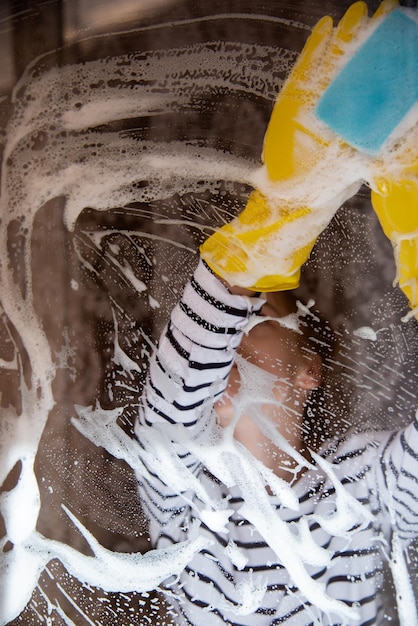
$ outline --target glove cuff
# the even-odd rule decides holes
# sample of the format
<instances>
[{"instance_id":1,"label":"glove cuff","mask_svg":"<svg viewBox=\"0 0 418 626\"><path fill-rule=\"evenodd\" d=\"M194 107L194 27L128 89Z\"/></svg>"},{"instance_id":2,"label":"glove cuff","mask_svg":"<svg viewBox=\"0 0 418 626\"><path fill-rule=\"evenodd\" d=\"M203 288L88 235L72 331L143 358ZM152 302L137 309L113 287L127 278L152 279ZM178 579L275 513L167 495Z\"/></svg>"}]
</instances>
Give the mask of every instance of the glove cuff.
<instances>
[{"instance_id":1,"label":"glove cuff","mask_svg":"<svg viewBox=\"0 0 418 626\"><path fill-rule=\"evenodd\" d=\"M241 215L218 230L204 242L200 248L201 256L210 268L219 276L230 284L261 292L280 291L294 289L299 285L300 277L300 266L306 259L312 247L313 243L302 250L295 250L292 261L285 264L290 266L290 273L274 274L275 256L269 252L269 240L273 240L285 224L307 214L307 209L289 212L284 210L274 219L266 197L258 191L254 191L250 196L245 209ZM283 259L277 258L277 266L283 266Z\"/></svg>"}]
</instances>

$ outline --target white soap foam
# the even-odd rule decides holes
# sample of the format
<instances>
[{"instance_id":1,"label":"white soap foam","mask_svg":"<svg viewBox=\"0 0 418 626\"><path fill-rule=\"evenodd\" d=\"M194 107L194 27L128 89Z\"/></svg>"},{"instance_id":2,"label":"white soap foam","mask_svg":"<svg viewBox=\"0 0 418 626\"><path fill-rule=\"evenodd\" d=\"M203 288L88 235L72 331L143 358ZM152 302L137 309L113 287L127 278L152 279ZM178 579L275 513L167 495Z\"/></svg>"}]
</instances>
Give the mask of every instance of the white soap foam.
<instances>
[{"instance_id":1,"label":"white soap foam","mask_svg":"<svg viewBox=\"0 0 418 626\"><path fill-rule=\"evenodd\" d=\"M113 591L152 590L167 577L178 575L195 553L209 545L200 535L170 550L138 554L116 554L103 548L68 509L67 514L87 540L95 555L89 558L60 542L46 540L35 531L40 502L33 464L46 420L54 402L51 385L57 370L47 338L35 312L32 289L30 240L34 218L43 204L54 197L65 196L65 225L72 230L85 206L102 211L131 202L158 200L170 194L199 191L201 179L209 186L219 179L258 185L274 202L286 200L286 188L279 196L252 161L192 142L155 143L148 139L140 143L128 134L94 130L97 125L118 120L157 116L190 105L191 96L196 90L237 89L273 99L279 85L264 72L265 82L258 80L263 70L263 58L270 57L276 70L291 68L292 59L269 47L218 43L149 53L64 66L33 75L29 69L14 92L14 113L7 130L0 205L3 222L0 238L0 293L4 313L12 321L30 361L30 384L26 384L21 363L17 358L7 363L21 374L22 413L18 415L7 409L2 417L0 445L1 473L3 480L20 460L22 468L18 484L0 500L8 538L15 546L6 553L2 567L2 623L8 623L24 609L43 569L52 557L57 557L79 581ZM187 433L178 427L172 437L187 447L228 486L240 486L246 498L242 512L273 548L305 596L323 610L351 618L356 612L328 597L324 589L307 574L306 563L326 563L331 556L314 545L303 522L296 537L278 517L264 488L267 483L284 505L297 510L298 501L290 486L271 474L226 434L210 445L188 440ZM205 505L201 516L215 531L225 527L230 511L213 500L200 483L169 450L167 435L157 428L142 433L149 449L138 454L138 448L115 423L121 412L79 407L76 427L97 446L103 446L111 455L125 460L139 476L146 473L145 464L151 458L161 477L176 490L192 489ZM350 195L357 187L366 167L360 158L354 158L329 172L319 163L320 189L310 177L299 190L308 207L344 201L337 195L341 178L353 180ZM26 294L22 294L13 276L7 256L7 225L20 220L21 233L26 243L24 263ZM337 489L338 513L327 521L331 533L344 533L364 512L348 498L330 469L322 465ZM239 614L248 615L262 602L267 582L256 580L243 584ZM285 246L287 238L301 240L322 228L329 219L320 212L306 216L303 234L290 226L276 245ZM259 418L258 426L302 467L311 467L264 418ZM115 319L114 363L127 373L138 368L120 347ZM128 264L118 266L121 272L140 294L149 289ZM271 396L271 379L259 373L256 387L263 403ZM227 548L236 567L245 567L245 555L230 543ZM237 411L254 402L253 384L248 397L237 397ZM140 77L134 89L126 88L135 69ZM163 82L170 91L170 97L157 91ZM158 308L158 301L149 295L151 307ZM251 364L241 363L243 377ZM255 264L265 263L265 257L255 257ZM147 180L149 185L139 188L134 184ZM258 51L251 65L246 61L254 52ZM112 86L110 78L117 77L119 87ZM288 319L289 326L297 324L296 318ZM84 266L96 270L83 259Z\"/></svg>"}]
</instances>

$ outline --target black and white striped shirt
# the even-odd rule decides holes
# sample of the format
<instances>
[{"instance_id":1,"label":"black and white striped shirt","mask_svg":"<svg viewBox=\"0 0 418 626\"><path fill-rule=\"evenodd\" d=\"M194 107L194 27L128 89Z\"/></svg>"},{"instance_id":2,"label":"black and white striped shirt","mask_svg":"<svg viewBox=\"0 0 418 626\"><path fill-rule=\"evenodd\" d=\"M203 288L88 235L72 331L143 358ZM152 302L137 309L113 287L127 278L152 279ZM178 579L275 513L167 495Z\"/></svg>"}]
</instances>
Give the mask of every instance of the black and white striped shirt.
<instances>
[{"instance_id":1,"label":"black and white striped shirt","mask_svg":"<svg viewBox=\"0 0 418 626\"><path fill-rule=\"evenodd\" d=\"M294 626L344 624L369 625L386 623L380 592L393 537L404 547L418 532L418 422L414 422L399 432L368 433L330 442L320 453L331 465L336 481L318 467L305 473L292 488L299 501L299 510L286 506L279 497L260 490L260 509L268 502L268 516L272 512L277 518L277 550L273 549L268 533L247 514L250 498L239 479L233 484L211 467L209 471L199 459L199 446L211 445L214 425L213 403L223 392L246 324L250 316L262 307L263 299L232 295L201 261L173 312L152 358L136 432L141 448L146 451L149 431L167 433L161 440L186 471L184 487L174 487L169 472L164 475L164 450L152 448L153 460L147 462L148 475L140 482L143 504L150 521L150 534L155 547L162 548L186 539L198 520L200 532L211 540L211 545L196 555L176 581L167 582L170 602L176 597L177 623L199 626L227 624L245 626L283 624ZM307 559L304 568L313 584L319 585L324 597L339 600L357 615L329 611L302 592L280 557L289 529L307 519L311 538L332 556L327 564L315 563L315 559ZM340 491L339 484L357 502L362 504L367 514L349 533L332 533L325 522L335 513ZM207 497L228 507L226 527L212 525L202 514ZM186 431L189 435L189 444L183 439Z\"/></svg>"}]
</instances>

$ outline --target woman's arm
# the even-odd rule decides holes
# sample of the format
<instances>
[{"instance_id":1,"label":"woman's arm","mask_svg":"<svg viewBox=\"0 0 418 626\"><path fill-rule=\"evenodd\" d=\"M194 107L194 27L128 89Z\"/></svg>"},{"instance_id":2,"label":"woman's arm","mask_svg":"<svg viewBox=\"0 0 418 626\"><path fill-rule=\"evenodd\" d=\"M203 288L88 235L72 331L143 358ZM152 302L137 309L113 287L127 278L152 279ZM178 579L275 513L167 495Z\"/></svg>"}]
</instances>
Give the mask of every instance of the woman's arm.
<instances>
[{"instance_id":1,"label":"woman's arm","mask_svg":"<svg viewBox=\"0 0 418 626\"><path fill-rule=\"evenodd\" d=\"M181 300L175 307L160 339L157 351L152 358L139 417L140 424L151 425L158 422L179 423L189 427L195 427L208 404L212 405L224 391L245 326L252 313L260 309L265 301L253 296L232 294L201 260L191 280L187 285Z\"/></svg>"},{"instance_id":2,"label":"woman's arm","mask_svg":"<svg viewBox=\"0 0 418 626\"><path fill-rule=\"evenodd\" d=\"M156 350L152 356L135 430L140 448L139 453L148 472L140 481L143 506L151 524L150 531L154 541L162 529L173 519L175 528L170 530L171 541L179 540L179 517L187 513L187 492L191 490L197 493L199 485L193 485L193 474L199 471L200 464L186 448L169 438L176 433L170 428L180 424L185 425L191 438L197 438L204 433L208 415L212 417L211 407L224 391L244 329L250 316L261 308L264 301L255 296L232 294L201 260L191 280L186 286L180 302L176 305L162 334ZM175 487L172 478L181 480L181 484ZM183 480L179 463L184 465ZM150 445L149 436L154 437ZM174 467L170 473L170 462Z\"/></svg>"}]
</instances>

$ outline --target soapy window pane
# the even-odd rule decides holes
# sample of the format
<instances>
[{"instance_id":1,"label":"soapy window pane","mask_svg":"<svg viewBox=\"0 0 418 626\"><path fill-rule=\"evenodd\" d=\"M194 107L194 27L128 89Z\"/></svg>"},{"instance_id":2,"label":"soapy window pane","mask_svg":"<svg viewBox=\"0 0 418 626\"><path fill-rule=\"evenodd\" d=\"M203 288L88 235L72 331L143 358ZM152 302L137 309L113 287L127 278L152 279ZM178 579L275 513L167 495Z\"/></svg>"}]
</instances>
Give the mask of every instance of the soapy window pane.
<instances>
[{"instance_id":1,"label":"soapy window pane","mask_svg":"<svg viewBox=\"0 0 418 626\"><path fill-rule=\"evenodd\" d=\"M251 190L252 174L259 166L264 134L276 96L315 22L327 12L337 20L350 3L303 1L267 2L260 8L245 0L185 2L174 0L136 3L84 2L71 3L55 1L49 3L11 2L2 5L0 98L2 164L0 269L1 519L0 613L4 624L177 624L178 618L168 596L161 595L162 582L181 573L194 552L182 562L179 553L153 554L137 480L142 470L132 432L153 347L197 262L199 244L218 227L242 211ZM392 251L371 207L368 188L364 188L342 207L319 241L304 271L297 295L302 301L315 300L314 309L328 322L310 331L317 345L325 344L323 385L308 401L303 437L316 450L332 435L342 435L353 426L356 430L401 428L413 419L417 405L417 324L400 321L408 309L405 297L392 284L395 274ZM411 585L416 592L417 551L412 544L407 554ZM393 585L388 583L386 613L397 623ZM379 3L369 2L369 13Z\"/></svg>"}]
</instances>

